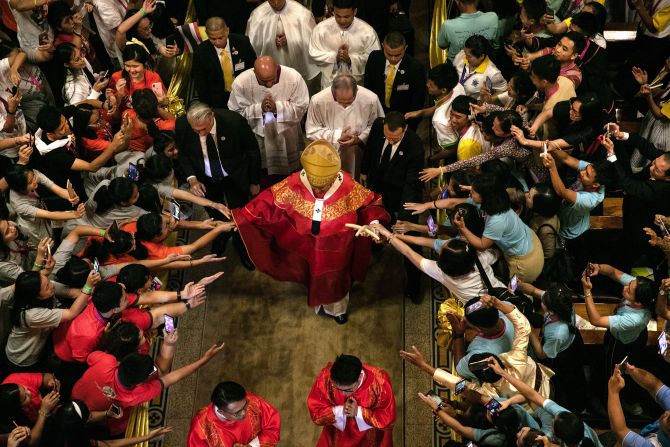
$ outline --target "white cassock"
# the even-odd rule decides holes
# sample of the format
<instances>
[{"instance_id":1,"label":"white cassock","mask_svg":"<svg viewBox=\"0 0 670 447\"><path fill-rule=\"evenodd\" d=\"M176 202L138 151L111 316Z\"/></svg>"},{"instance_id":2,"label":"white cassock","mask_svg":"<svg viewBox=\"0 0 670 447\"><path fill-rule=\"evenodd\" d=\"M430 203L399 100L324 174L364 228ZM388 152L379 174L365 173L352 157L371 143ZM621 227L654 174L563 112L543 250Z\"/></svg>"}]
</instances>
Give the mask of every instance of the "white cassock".
<instances>
[{"instance_id":1,"label":"white cassock","mask_svg":"<svg viewBox=\"0 0 670 447\"><path fill-rule=\"evenodd\" d=\"M342 169L348 172L355 178L358 174L362 152L362 148L340 147L338 141L342 135L344 130L348 128L350 133L357 132L360 140L366 144L373 122L379 117L384 117L383 108L376 94L362 86L358 86L357 93L353 103L345 108L334 100L330 86L312 97L307 114L307 118L305 127L308 140L325 139L335 146L340 154L342 165Z\"/></svg>"},{"instance_id":2,"label":"white cassock","mask_svg":"<svg viewBox=\"0 0 670 447\"><path fill-rule=\"evenodd\" d=\"M273 9L267 1L263 3L253 10L248 21L246 34L249 38L257 55L270 55L279 64L290 67L298 71L307 82L318 75L319 69L309 56L308 48L313 29L316 25L315 19L309 10L294 0L287 0L284 8L278 12ZM275 44L275 37L283 33L286 37L287 45L279 49Z\"/></svg>"},{"instance_id":3,"label":"white cassock","mask_svg":"<svg viewBox=\"0 0 670 447\"><path fill-rule=\"evenodd\" d=\"M369 54L373 51L381 48L375 30L363 20L355 18L350 26L345 30L341 29L333 16L319 23L314 29L309 46L309 54L312 59L319 67L322 73L321 84L322 89L331 85L333 79L339 72L352 74L359 83L362 81L365 67ZM351 60L351 65L336 62L337 52L342 45L348 45L348 53Z\"/></svg>"},{"instance_id":4,"label":"white cassock","mask_svg":"<svg viewBox=\"0 0 670 447\"><path fill-rule=\"evenodd\" d=\"M260 148L262 167L267 169L269 175L287 175L299 168L300 153L304 148L304 138L300 124L309 104L309 93L305 82L299 72L289 67L279 65L279 80L270 88L259 85L253 69L248 69L234 79L228 105L229 110L239 113L246 118L256 137ZM277 108L276 117L272 112L262 113L262 102L267 95L272 96Z\"/></svg>"}]
</instances>

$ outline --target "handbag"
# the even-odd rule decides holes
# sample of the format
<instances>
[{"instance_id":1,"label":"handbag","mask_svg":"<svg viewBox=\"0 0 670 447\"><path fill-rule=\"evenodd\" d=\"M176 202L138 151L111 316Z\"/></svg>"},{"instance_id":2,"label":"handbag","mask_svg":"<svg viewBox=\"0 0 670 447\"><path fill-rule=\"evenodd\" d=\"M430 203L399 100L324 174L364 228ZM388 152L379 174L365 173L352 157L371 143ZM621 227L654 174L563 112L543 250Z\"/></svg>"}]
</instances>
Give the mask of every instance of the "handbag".
<instances>
[{"instance_id":1,"label":"handbag","mask_svg":"<svg viewBox=\"0 0 670 447\"><path fill-rule=\"evenodd\" d=\"M547 227L551 229L554 235L556 242L555 252L553 257L545 259L543 269L538 279L545 281L563 283L572 281L575 277L574 259L565 246L565 240L560 236L552 225L548 224L543 224L536 231L538 234L543 227Z\"/></svg>"}]
</instances>

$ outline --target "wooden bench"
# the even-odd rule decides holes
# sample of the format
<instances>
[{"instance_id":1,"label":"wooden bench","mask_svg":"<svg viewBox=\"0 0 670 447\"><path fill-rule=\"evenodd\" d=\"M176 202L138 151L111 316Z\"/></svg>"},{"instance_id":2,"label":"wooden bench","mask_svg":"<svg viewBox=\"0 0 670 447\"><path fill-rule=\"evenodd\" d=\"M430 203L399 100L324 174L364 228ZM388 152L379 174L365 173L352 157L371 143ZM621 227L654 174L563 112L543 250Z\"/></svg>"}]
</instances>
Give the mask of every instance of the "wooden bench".
<instances>
[{"instance_id":1,"label":"wooden bench","mask_svg":"<svg viewBox=\"0 0 670 447\"><path fill-rule=\"evenodd\" d=\"M597 216L590 216L590 230L619 230L623 229L623 212L622 210L623 198L605 198L603 204L603 215Z\"/></svg>"},{"instance_id":2,"label":"wooden bench","mask_svg":"<svg viewBox=\"0 0 670 447\"><path fill-rule=\"evenodd\" d=\"M637 32L637 25L633 23L620 23L613 22L605 24L604 37L607 42L635 41Z\"/></svg>"}]
</instances>

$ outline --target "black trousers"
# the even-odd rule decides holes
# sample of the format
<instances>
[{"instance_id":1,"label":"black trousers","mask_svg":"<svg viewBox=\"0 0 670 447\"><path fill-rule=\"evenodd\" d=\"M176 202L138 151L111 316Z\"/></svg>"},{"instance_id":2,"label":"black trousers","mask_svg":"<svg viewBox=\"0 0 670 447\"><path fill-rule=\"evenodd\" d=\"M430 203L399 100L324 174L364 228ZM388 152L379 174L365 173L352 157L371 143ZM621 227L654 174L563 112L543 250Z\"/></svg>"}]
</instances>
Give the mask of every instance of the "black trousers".
<instances>
[{"instance_id":1,"label":"black trousers","mask_svg":"<svg viewBox=\"0 0 670 447\"><path fill-rule=\"evenodd\" d=\"M234 182L228 176L221 180L216 180L206 177L203 179L198 179L206 186L205 197L215 202L224 203L230 209L239 208L245 205L249 200L249 189L248 185L244 188ZM226 232L217 237L212 246L212 251L220 254L224 250L228 240L232 236L234 246L240 257L248 257L246 249L238 232ZM207 215L216 220L229 220L217 210L206 207Z\"/></svg>"}]
</instances>

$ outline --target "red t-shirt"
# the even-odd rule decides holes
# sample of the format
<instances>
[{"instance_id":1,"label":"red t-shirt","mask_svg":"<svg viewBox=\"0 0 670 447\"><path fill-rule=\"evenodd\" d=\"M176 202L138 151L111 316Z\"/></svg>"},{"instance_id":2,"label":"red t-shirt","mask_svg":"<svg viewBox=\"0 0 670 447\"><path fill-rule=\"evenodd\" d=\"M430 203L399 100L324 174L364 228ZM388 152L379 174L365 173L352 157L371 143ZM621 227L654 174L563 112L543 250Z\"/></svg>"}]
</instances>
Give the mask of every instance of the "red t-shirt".
<instances>
[{"instance_id":1,"label":"red t-shirt","mask_svg":"<svg viewBox=\"0 0 670 447\"><path fill-rule=\"evenodd\" d=\"M53 333L54 351L61 360L68 362L76 361L85 362L88 356L96 347L102 333L108 322L99 313L91 301L85 310L67 325L60 325ZM146 331L152 327L152 317L149 311L133 308L126 308L121 315L121 320L134 323L141 331Z\"/></svg>"},{"instance_id":2,"label":"red t-shirt","mask_svg":"<svg viewBox=\"0 0 670 447\"><path fill-rule=\"evenodd\" d=\"M42 385L43 379L42 373L14 373L6 377L2 384L15 384L23 386L31 395L31 399L26 405L22 406L22 410L29 421L34 424L38 418L38 412L41 406L42 398L39 390Z\"/></svg>"},{"instance_id":3,"label":"red t-shirt","mask_svg":"<svg viewBox=\"0 0 670 447\"><path fill-rule=\"evenodd\" d=\"M147 241L136 241L136 243L140 243L144 245L148 252L148 259L152 260L165 258L171 254L183 254L183 246L176 246L170 247L159 243ZM134 234L137 232L137 222L135 221L122 226L121 230Z\"/></svg>"},{"instance_id":4,"label":"red t-shirt","mask_svg":"<svg viewBox=\"0 0 670 447\"><path fill-rule=\"evenodd\" d=\"M154 139L148 132L146 129L141 129L140 127L136 112L132 109L128 109L122 114L128 117L133 123L129 145L131 150L136 151L144 152L150 148L153 144ZM159 130L169 130L174 131L176 120L174 119L165 119L157 118L153 120Z\"/></svg>"},{"instance_id":5,"label":"red t-shirt","mask_svg":"<svg viewBox=\"0 0 670 447\"><path fill-rule=\"evenodd\" d=\"M118 382L118 368L119 362L113 355L100 351L95 351L90 354L87 360L89 368L74 386L71 397L84 401L90 411L106 411L113 402L124 410L121 419L105 418L103 425L109 429L112 435L118 435L125 431L132 407L151 400L160 395L163 389L163 382L157 378L151 378L131 389L125 387Z\"/></svg>"}]
</instances>

